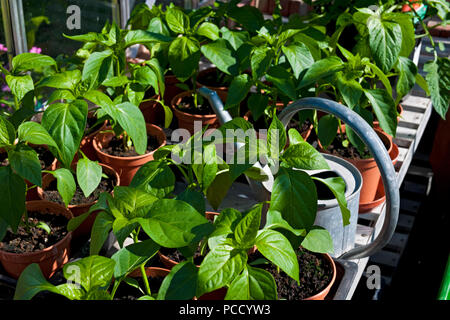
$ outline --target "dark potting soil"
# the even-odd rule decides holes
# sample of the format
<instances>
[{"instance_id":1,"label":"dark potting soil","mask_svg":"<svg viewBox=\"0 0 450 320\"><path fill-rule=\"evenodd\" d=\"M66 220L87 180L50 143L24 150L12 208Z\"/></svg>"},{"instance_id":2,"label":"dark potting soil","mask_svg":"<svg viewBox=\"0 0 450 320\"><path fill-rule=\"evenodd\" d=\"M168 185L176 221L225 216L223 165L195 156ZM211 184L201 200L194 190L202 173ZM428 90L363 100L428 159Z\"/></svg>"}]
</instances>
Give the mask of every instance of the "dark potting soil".
<instances>
[{"instance_id":1,"label":"dark potting soil","mask_svg":"<svg viewBox=\"0 0 450 320\"><path fill-rule=\"evenodd\" d=\"M137 156L141 155L137 153L133 145L127 150L124 146L123 140L114 136L110 141L108 146L102 149L102 151L108 154L113 156L124 157L129 157ZM146 153L149 153L157 149L160 145L156 137L147 134L147 146Z\"/></svg>"},{"instance_id":2,"label":"dark potting soil","mask_svg":"<svg viewBox=\"0 0 450 320\"><path fill-rule=\"evenodd\" d=\"M28 213L28 222L30 226L29 232L23 225L18 227L16 234L8 231L0 245L0 249L8 252L17 253L27 253L42 250L55 244L67 235L67 231L66 227L69 220L65 217L60 215L46 214L42 214L38 212L32 211ZM45 230L33 226L39 222L45 222L50 228L52 233L48 234Z\"/></svg>"},{"instance_id":3,"label":"dark potting soil","mask_svg":"<svg viewBox=\"0 0 450 320\"><path fill-rule=\"evenodd\" d=\"M262 268L271 273L275 280L277 287L278 299L295 300L301 300L312 296L323 290L330 282L332 280L333 272L332 266L319 254L313 253L300 247L296 252L298 260L300 275L299 273L300 285L286 274L282 271L278 272L277 267L271 263L258 265L258 267ZM249 256L248 263L264 257L258 252L257 252Z\"/></svg>"},{"instance_id":4,"label":"dark potting soil","mask_svg":"<svg viewBox=\"0 0 450 320\"><path fill-rule=\"evenodd\" d=\"M286 133L287 133L289 129L293 128L297 130L303 137L310 128L312 123L307 119L308 120L303 121L303 123L300 123L300 121L293 119L292 118L288 125L286 129Z\"/></svg>"},{"instance_id":5,"label":"dark potting soil","mask_svg":"<svg viewBox=\"0 0 450 320\"><path fill-rule=\"evenodd\" d=\"M180 251L176 249L162 248L161 247L160 252L160 253L164 255L170 259L176 262L181 262L185 260L187 260L186 259ZM207 249L205 250L205 254L201 255L200 251L200 247L199 247L194 254L194 264L196 265L200 265L204 259L209 250Z\"/></svg>"},{"instance_id":6,"label":"dark potting soil","mask_svg":"<svg viewBox=\"0 0 450 320\"><path fill-rule=\"evenodd\" d=\"M54 155L51 152L51 151L46 148L42 146L37 146L32 148L37 152L39 160L41 165L41 169L43 169L47 168L52 164L55 159Z\"/></svg>"},{"instance_id":7,"label":"dark potting soil","mask_svg":"<svg viewBox=\"0 0 450 320\"><path fill-rule=\"evenodd\" d=\"M350 144L346 147L342 145L343 140L339 132L336 137L332 143L328 146L327 151L331 154L340 157L350 158L355 160L372 158L371 153L366 146L362 155L357 148ZM343 136L344 140L348 139L346 134L344 132Z\"/></svg>"},{"instance_id":8,"label":"dark potting soil","mask_svg":"<svg viewBox=\"0 0 450 320\"><path fill-rule=\"evenodd\" d=\"M127 284L124 282L122 282L116 292L114 296L114 300L136 300L144 295L140 290ZM164 277L148 277L149 284L151 293L154 294L158 293L159 290L164 279ZM138 282L140 288L145 292L145 285L143 280L141 276L134 279Z\"/></svg>"},{"instance_id":9,"label":"dark potting soil","mask_svg":"<svg viewBox=\"0 0 450 320\"><path fill-rule=\"evenodd\" d=\"M209 72L198 77L197 80L200 84L206 85L210 87L229 87L231 83L231 78L224 73L219 71L214 71L216 72Z\"/></svg>"},{"instance_id":10,"label":"dark potting soil","mask_svg":"<svg viewBox=\"0 0 450 320\"><path fill-rule=\"evenodd\" d=\"M37 152L41 167L42 170L49 167L53 162L55 158L51 152L46 148L42 146L34 146L33 149ZM1 154L0 152L0 166L5 166L9 165L9 163L8 156L6 152L2 152Z\"/></svg>"},{"instance_id":11,"label":"dark potting soil","mask_svg":"<svg viewBox=\"0 0 450 320\"><path fill-rule=\"evenodd\" d=\"M203 99L198 96L198 101L197 107L195 107L194 98L191 96L186 96L182 98L180 103L177 107L180 111L185 112L190 114L203 115L210 115L214 114L214 112L208 100L204 98Z\"/></svg>"},{"instance_id":12,"label":"dark potting soil","mask_svg":"<svg viewBox=\"0 0 450 320\"><path fill-rule=\"evenodd\" d=\"M102 177L101 181L98 187L86 198L83 192L76 182L76 190L74 195L72 199L69 204L74 205L86 204L91 203L97 200L102 192L111 192L116 184L116 178L108 175L108 179ZM57 189L57 179L51 181L49 185L43 193L44 199L64 205L64 203Z\"/></svg>"}]
</instances>

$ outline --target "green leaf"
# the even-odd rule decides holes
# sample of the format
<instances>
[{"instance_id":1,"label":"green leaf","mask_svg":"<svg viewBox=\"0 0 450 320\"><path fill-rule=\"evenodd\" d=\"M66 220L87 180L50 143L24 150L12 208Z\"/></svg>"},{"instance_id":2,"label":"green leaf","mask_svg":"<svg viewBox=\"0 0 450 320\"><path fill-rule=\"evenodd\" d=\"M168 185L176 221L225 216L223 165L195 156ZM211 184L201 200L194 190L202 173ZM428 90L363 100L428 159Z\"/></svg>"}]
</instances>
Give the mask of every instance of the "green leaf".
<instances>
[{"instance_id":1,"label":"green leaf","mask_svg":"<svg viewBox=\"0 0 450 320\"><path fill-rule=\"evenodd\" d=\"M163 35L169 37L170 37L170 32L168 28L161 18L159 17L153 17L148 25L147 31L154 33Z\"/></svg>"},{"instance_id":2,"label":"green leaf","mask_svg":"<svg viewBox=\"0 0 450 320\"><path fill-rule=\"evenodd\" d=\"M238 276L245 266L248 258L247 253L243 250L238 250L227 244L222 244L213 248L206 256L201 264L198 272L197 293L198 298L205 293L221 288L231 283L234 278Z\"/></svg>"},{"instance_id":3,"label":"green leaf","mask_svg":"<svg viewBox=\"0 0 450 320\"><path fill-rule=\"evenodd\" d=\"M73 175L70 170L64 168L60 168L49 172L57 179L57 189L63 200L67 208L74 195L76 190L76 186L75 181Z\"/></svg>"},{"instance_id":4,"label":"green leaf","mask_svg":"<svg viewBox=\"0 0 450 320\"><path fill-rule=\"evenodd\" d=\"M24 269L19 278L17 283L15 292L14 296L14 300L31 300L34 296L40 292L45 291L49 291L54 293L63 295L72 300L76 299L80 299L84 293L82 289L78 289L76 284L71 284L67 283L57 287L52 284L46 280L42 273L38 264L36 263L32 263Z\"/></svg>"},{"instance_id":5,"label":"green leaf","mask_svg":"<svg viewBox=\"0 0 450 320\"><path fill-rule=\"evenodd\" d=\"M99 52L93 52L86 61L83 68L82 75L82 81L90 81L91 88L95 88L96 86L100 84L107 78L110 67L112 60L113 51L109 49Z\"/></svg>"},{"instance_id":6,"label":"green leaf","mask_svg":"<svg viewBox=\"0 0 450 320\"><path fill-rule=\"evenodd\" d=\"M208 22L203 22L199 27L196 32L198 35L206 37L213 41L218 40L219 38L219 29L215 24Z\"/></svg>"},{"instance_id":7,"label":"green leaf","mask_svg":"<svg viewBox=\"0 0 450 320\"><path fill-rule=\"evenodd\" d=\"M114 273L115 261L109 258L94 255L87 257L69 263L64 266L63 271L65 279L70 279L74 277L73 273L75 272L78 277L80 285L88 292L96 288L109 286L111 282Z\"/></svg>"},{"instance_id":8,"label":"green leaf","mask_svg":"<svg viewBox=\"0 0 450 320\"><path fill-rule=\"evenodd\" d=\"M366 65L369 66L372 71L378 78L386 89L388 93L388 94L392 96L392 87L389 80L383 71L376 66L376 65L369 62L365 62Z\"/></svg>"},{"instance_id":9,"label":"green leaf","mask_svg":"<svg viewBox=\"0 0 450 320\"><path fill-rule=\"evenodd\" d=\"M300 72L309 67L314 63L314 59L309 49L305 44L301 43L294 43L287 46L282 46L282 51L286 56L292 68L295 78L299 79Z\"/></svg>"},{"instance_id":10,"label":"green leaf","mask_svg":"<svg viewBox=\"0 0 450 320\"><path fill-rule=\"evenodd\" d=\"M396 68L399 73L399 75L396 88L397 88L397 96L395 102L396 106L406 94L408 94L413 87L416 81L416 76L418 72L417 66L415 65L413 61L407 58L400 56L396 65Z\"/></svg>"},{"instance_id":11,"label":"green leaf","mask_svg":"<svg viewBox=\"0 0 450 320\"><path fill-rule=\"evenodd\" d=\"M399 25L401 29L402 36L401 49L399 55L405 57L409 57L415 46L415 31L413 22L409 14L401 13L387 13L383 14L383 18Z\"/></svg>"},{"instance_id":12,"label":"green leaf","mask_svg":"<svg viewBox=\"0 0 450 320\"><path fill-rule=\"evenodd\" d=\"M90 250L90 256L95 255L99 253L109 235L111 228L112 230L113 218L107 212L103 211L99 212L96 218L92 227L91 233Z\"/></svg>"},{"instance_id":13,"label":"green leaf","mask_svg":"<svg viewBox=\"0 0 450 320\"><path fill-rule=\"evenodd\" d=\"M89 211L70 219L67 225L67 230L69 231L73 231L77 229L89 216L91 212Z\"/></svg>"},{"instance_id":14,"label":"green leaf","mask_svg":"<svg viewBox=\"0 0 450 320\"><path fill-rule=\"evenodd\" d=\"M230 85L227 98L226 103L224 108L227 110L236 106L240 104L244 100L248 93L252 85L252 82L249 78L248 74L241 74L241 75L234 77Z\"/></svg>"},{"instance_id":15,"label":"green leaf","mask_svg":"<svg viewBox=\"0 0 450 320\"><path fill-rule=\"evenodd\" d=\"M139 218L138 221L141 225L143 229L149 236L149 237L162 246L170 248L177 248L186 246L201 239L212 232L212 226L205 217L198 212L190 205L182 201L170 199L162 199L155 202L149 212L147 218Z\"/></svg>"},{"instance_id":16,"label":"green leaf","mask_svg":"<svg viewBox=\"0 0 450 320\"><path fill-rule=\"evenodd\" d=\"M203 171L201 179L202 188L204 192L205 192L214 180L218 171L218 167L216 151L216 147L213 143L205 147L203 151Z\"/></svg>"},{"instance_id":17,"label":"green leaf","mask_svg":"<svg viewBox=\"0 0 450 320\"><path fill-rule=\"evenodd\" d=\"M286 145L287 139L285 128L277 116L274 116L268 130L267 139L267 147L269 151L270 157L274 158L278 158L279 155L282 151Z\"/></svg>"},{"instance_id":18,"label":"green leaf","mask_svg":"<svg viewBox=\"0 0 450 320\"><path fill-rule=\"evenodd\" d=\"M257 268L246 266L241 274L234 279L227 291L225 298L225 300L277 300L277 289L275 281L272 275L267 271Z\"/></svg>"},{"instance_id":19,"label":"green leaf","mask_svg":"<svg viewBox=\"0 0 450 320\"><path fill-rule=\"evenodd\" d=\"M19 141L25 141L37 145L46 145L51 146L57 148L57 144L49 134L45 128L39 123L30 121L28 121L21 124L18 128L18 135Z\"/></svg>"},{"instance_id":20,"label":"green leaf","mask_svg":"<svg viewBox=\"0 0 450 320\"><path fill-rule=\"evenodd\" d=\"M332 115L326 115L322 117L321 117L319 121L318 128L318 137L325 151L328 147L333 141L337 134L339 123L337 119L337 118Z\"/></svg>"},{"instance_id":21,"label":"green leaf","mask_svg":"<svg viewBox=\"0 0 450 320\"><path fill-rule=\"evenodd\" d=\"M233 48L234 50L238 50L245 42L249 40L249 36L248 32L244 31L240 31L230 30L226 27L222 27L220 30L222 34L223 39L227 40Z\"/></svg>"},{"instance_id":22,"label":"green leaf","mask_svg":"<svg viewBox=\"0 0 450 320\"><path fill-rule=\"evenodd\" d=\"M232 48L225 39L219 39L215 41L201 46L201 51L206 58L215 65L218 69L227 74L232 75L237 74L237 63L236 59L233 55Z\"/></svg>"},{"instance_id":23,"label":"green leaf","mask_svg":"<svg viewBox=\"0 0 450 320\"><path fill-rule=\"evenodd\" d=\"M0 117L0 147L8 146L12 146L15 143L16 135L15 129L13 125L5 118L1 116Z\"/></svg>"},{"instance_id":24,"label":"green leaf","mask_svg":"<svg viewBox=\"0 0 450 320\"><path fill-rule=\"evenodd\" d=\"M56 65L55 60L49 56L35 53L23 53L16 56L12 59L12 67L13 65L12 72L14 74L18 74L19 72L43 68L41 67L47 66Z\"/></svg>"},{"instance_id":25,"label":"green leaf","mask_svg":"<svg viewBox=\"0 0 450 320\"><path fill-rule=\"evenodd\" d=\"M214 180L210 185L208 189L206 194L208 201L213 208L217 209L226 195L233 182L232 178L229 171L219 171Z\"/></svg>"},{"instance_id":26,"label":"green leaf","mask_svg":"<svg viewBox=\"0 0 450 320\"><path fill-rule=\"evenodd\" d=\"M187 188L181 193L177 195L175 199L178 200L183 201L189 204L199 212L199 213L204 214L206 210L205 205L205 200L203 195L201 192L191 189Z\"/></svg>"},{"instance_id":27,"label":"green leaf","mask_svg":"<svg viewBox=\"0 0 450 320\"><path fill-rule=\"evenodd\" d=\"M138 154L144 154L147 148L147 133L145 121L144 117L141 112L139 108L135 105L129 102L124 102L114 106L106 105L101 105L102 109L112 118L119 123L120 127L126 132L133 142L135 149Z\"/></svg>"},{"instance_id":28,"label":"green leaf","mask_svg":"<svg viewBox=\"0 0 450 320\"><path fill-rule=\"evenodd\" d=\"M402 30L399 24L387 21L382 17L376 14L370 16L367 20L367 26L369 34L369 45L373 56L377 64L384 72L388 72L396 62L400 53L402 45Z\"/></svg>"},{"instance_id":29,"label":"green leaf","mask_svg":"<svg viewBox=\"0 0 450 320\"><path fill-rule=\"evenodd\" d=\"M419 74L421 73L417 73L415 79L417 85L418 85L425 91L426 95L428 95L429 97L430 93L429 88L426 80Z\"/></svg>"},{"instance_id":30,"label":"green leaf","mask_svg":"<svg viewBox=\"0 0 450 320\"><path fill-rule=\"evenodd\" d=\"M346 188L345 181L340 177L333 177L324 179L317 177L313 176L312 179L319 181L329 188L332 192L338 202L341 212L342 216L343 226L350 224L350 219L351 213L347 206L347 202L345 196L345 192Z\"/></svg>"},{"instance_id":31,"label":"green leaf","mask_svg":"<svg viewBox=\"0 0 450 320\"><path fill-rule=\"evenodd\" d=\"M315 186L308 174L302 171L284 168L280 168L280 173L274 182L271 198L271 209L281 212L285 220L295 229L310 229L314 223L317 211L317 194Z\"/></svg>"},{"instance_id":32,"label":"green leaf","mask_svg":"<svg viewBox=\"0 0 450 320\"><path fill-rule=\"evenodd\" d=\"M264 18L260 10L252 6L246 5L245 6L239 7L235 6L231 6L228 12L228 16L243 26L247 30L253 33L259 30L263 26L264 22Z\"/></svg>"},{"instance_id":33,"label":"green leaf","mask_svg":"<svg viewBox=\"0 0 450 320\"><path fill-rule=\"evenodd\" d=\"M215 218L214 223L214 231L209 235L208 242L208 246L212 249L221 243L222 240L227 236L234 233L235 229L239 222L242 218L242 214L235 209L231 208L223 209L220 214Z\"/></svg>"},{"instance_id":34,"label":"green leaf","mask_svg":"<svg viewBox=\"0 0 450 320\"><path fill-rule=\"evenodd\" d=\"M261 218L262 204L260 204L247 213L240 221L237 225L234 232L235 239L241 248L246 249L250 248L254 245L254 241L256 237L261 222Z\"/></svg>"},{"instance_id":35,"label":"green leaf","mask_svg":"<svg viewBox=\"0 0 450 320\"><path fill-rule=\"evenodd\" d=\"M148 45L153 44L160 42L164 42L163 43L171 41L172 38L165 35L147 31L143 30L131 30L127 32L127 33L124 39L123 47L126 48L133 45L138 44Z\"/></svg>"},{"instance_id":36,"label":"green leaf","mask_svg":"<svg viewBox=\"0 0 450 320\"><path fill-rule=\"evenodd\" d=\"M251 65L252 75L254 79L260 79L266 73L270 66L274 57L274 53L272 49L268 47L262 46L263 47L258 47L253 50L251 57Z\"/></svg>"},{"instance_id":37,"label":"green leaf","mask_svg":"<svg viewBox=\"0 0 450 320\"><path fill-rule=\"evenodd\" d=\"M281 159L289 166L294 168L306 170L310 170L329 169L329 166L324 157L313 147L308 143L303 141L297 144L291 145L282 153Z\"/></svg>"},{"instance_id":38,"label":"green leaf","mask_svg":"<svg viewBox=\"0 0 450 320\"><path fill-rule=\"evenodd\" d=\"M308 68L305 74L301 80L297 88L298 89L308 86L323 78L333 74L343 69L344 68L344 64L340 58L332 56L317 61Z\"/></svg>"},{"instance_id":39,"label":"green leaf","mask_svg":"<svg viewBox=\"0 0 450 320\"><path fill-rule=\"evenodd\" d=\"M252 118L256 121L264 114L264 111L267 106L269 101L269 97L266 95L261 94L257 93L250 93L249 98L247 103L248 107L252 114Z\"/></svg>"},{"instance_id":40,"label":"green leaf","mask_svg":"<svg viewBox=\"0 0 450 320\"><path fill-rule=\"evenodd\" d=\"M19 144L12 150L8 151L8 159L10 163L13 170L17 173L23 178L29 181L33 184L38 186L42 186L42 178L41 167L38 155L35 150L28 146L23 144Z\"/></svg>"},{"instance_id":41,"label":"green leaf","mask_svg":"<svg viewBox=\"0 0 450 320\"><path fill-rule=\"evenodd\" d=\"M5 167L0 167L0 184L0 195L1 219L7 222L11 228L15 233L25 211L25 203L26 185L23 178L13 172L9 166Z\"/></svg>"},{"instance_id":42,"label":"green leaf","mask_svg":"<svg viewBox=\"0 0 450 320\"><path fill-rule=\"evenodd\" d=\"M104 80L102 83L103 86L112 87L120 87L125 85L130 82L127 76L117 76Z\"/></svg>"},{"instance_id":43,"label":"green leaf","mask_svg":"<svg viewBox=\"0 0 450 320\"><path fill-rule=\"evenodd\" d=\"M77 69L73 70L54 74L46 78L42 79L39 83L37 87L48 87L60 89L65 89L69 90L74 91L77 85L81 80L81 71Z\"/></svg>"},{"instance_id":44,"label":"green leaf","mask_svg":"<svg viewBox=\"0 0 450 320\"><path fill-rule=\"evenodd\" d=\"M130 187L140 188L153 195L159 198L164 198L174 190L175 182L175 176L174 174L166 162L160 161L150 161L145 164L137 171L130 184Z\"/></svg>"},{"instance_id":45,"label":"green leaf","mask_svg":"<svg viewBox=\"0 0 450 320\"><path fill-rule=\"evenodd\" d=\"M133 271L153 257L157 253L160 248L160 246L151 239L148 239L143 241L129 245L121 249L112 255L111 258L115 262L114 271L114 278L118 279L125 276Z\"/></svg>"},{"instance_id":46,"label":"green leaf","mask_svg":"<svg viewBox=\"0 0 450 320\"><path fill-rule=\"evenodd\" d=\"M177 38L170 44L168 54L168 59L174 73L179 80L183 82L184 81L191 77L198 68L198 66L201 54L199 45L197 41L187 37L183 36Z\"/></svg>"},{"instance_id":47,"label":"green leaf","mask_svg":"<svg viewBox=\"0 0 450 320\"><path fill-rule=\"evenodd\" d=\"M266 223L263 229L282 229L287 230L291 232L297 236L305 236L307 230L303 229L295 229L290 226L286 220L284 220L281 213L275 210L271 209L267 210Z\"/></svg>"},{"instance_id":48,"label":"green leaf","mask_svg":"<svg viewBox=\"0 0 450 320\"><path fill-rule=\"evenodd\" d=\"M331 253L334 251L333 246L333 240L329 232L325 229L321 227L316 226L311 229L303 240L301 244L304 248L310 251L320 253Z\"/></svg>"},{"instance_id":49,"label":"green leaf","mask_svg":"<svg viewBox=\"0 0 450 320\"><path fill-rule=\"evenodd\" d=\"M292 145L298 144L305 141L301 135L296 129L292 128L291 127L288 131L289 144Z\"/></svg>"},{"instance_id":50,"label":"green leaf","mask_svg":"<svg viewBox=\"0 0 450 320\"><path fill-rule=\"evenodd\" d=\"M99 165L98 162L92 161L87 158L82 158L77 162L76 175L78 184L83 192L84 196L87 198L98 186L101 181L102 175L102 166Z\"/></svg>"},{"instance_id":51,"label":"green leaf","mask_svg":"<svg viewBox=\"0 0 450 320\"><path fill-rule=\"evenodd\" d=\"M282 67L278 65L279 66L271 66L266 75L267 80L273 83L280 91L292 100L296 100L297 96L295 88L294 81L292 74Z\"/></svg>"},{"instance_id":52,"label":"green leaf","mask_svg":"<svg viewBox=\"0 0 450 320\"><path fill-rule=\"evenodd\" d=\"M365 89L364 92L369 101L378 120L382 129L388 134L395 137L397 125L397 112L395 103L392 97L385 90L381 89Z\"/></svg>"},{"instance_id":53,"label":"green leaf","mask_svg":"<svg viewBox=\"0 0 450 320\"><path fill-rule=\"evenodd\" d=\"M363 88L359 82L353 79L347 79L342 72L338 72L336 75L337 88L339 89L339 92L342 96L346 105L352 109L357 105L359 105L359 101L363 92Z\"/></svg>"},{"instance_id":54,"label":"green leaf","mask_svg":"<svg viewBox=\"0 0 450 320\"><path fill-rule=\"evenodd\" d=\"M56 153L59 159L65 167L69 168L74 157L80 145L84 132L86 126L88 109L87 103L82 100L77 100L70 103L56 103L49 106L45 111L42 118L42 126L46 129L57 145L59 149L55 152L50 146L50 150L55 154Z\"/></svg>"},{"instance_id":55,"label":"green leaf","mask_svg":"<svg viewBox=\"0 0 450 320\"><path fill-rule=\"evenodd\" d=\"M11 91L16 97L18 101L21 101L27 93L33 90L34 90L34 86L33 81L30 75L26 74L28 75L20 76L6 75L5 79Z\"/></svg>"},{"instance_id":56,"label":"green leaf","mask_svg":"<svg viewBox=\"0 0 450 320\"><path fill-rule=\"evenodd\" d=\"M190 23L189 18L183 11L176 7L172 7L172 8L169 7L166 12L166 16L165 16L168 26L173 32L178 33L186 33L189 29Z\"/></svg>"},{"instance_id":57,"label":"green leaf","mask_svg":"<svg viewBox=\"0 0 450 320\"><path fill-rule=\"evenodd\" d=\"M281 269L292 278L298 282L299 280L299 269L297 257L289 241L280 233L276 231L268 229L260 231L256 239L256 245L261 254Z\"/></svg>"},{"instance_id":58,"label":"green leaf","mask_svg":"<svg viewBox=\"0 0 450 320\"><path fill-rule=\"evenodd\" d=\"M191 261L185 261L178 264L172 268L170 273L165 277L158 292L157 300L191 300L195 296L197 288L198 268Z\"/></svg>"},{"instance_id":59,"label":"green leaf","mask_svg":"<svg viewBox=\"0 0 450 320\"><path fill-rule=\"evenodd\" d=\"M426 78L430 92L432 101L433 107L440 116L444 119L448 110L450 99L450 91L448 90L450 86L450 60L447 58L439 58L435 61L429 62L424 65L424 71L427 72Z\"/></svg>"}]
</instances>

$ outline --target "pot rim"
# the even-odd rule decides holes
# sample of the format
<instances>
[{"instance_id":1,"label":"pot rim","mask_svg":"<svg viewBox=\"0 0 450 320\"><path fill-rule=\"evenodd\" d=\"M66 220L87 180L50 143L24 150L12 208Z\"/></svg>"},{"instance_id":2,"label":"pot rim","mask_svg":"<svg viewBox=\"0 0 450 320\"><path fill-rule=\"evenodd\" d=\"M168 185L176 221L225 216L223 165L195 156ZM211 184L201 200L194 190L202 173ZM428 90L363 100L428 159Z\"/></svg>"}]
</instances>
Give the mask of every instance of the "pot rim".
<instances>
[{"instance_id":1,"label":"pot rim","mask_svg":"<svg viewBox=\"0 0 450 320\"><path fill-rule=\"evenodd\" d=\"M181 115L181 117L187 117L201 120L205 119L210 120L218 117L215 113L206 115L200 115L192 114L179 110L176 106L180 99L193 93L193 89L189 91L184 91L178 94L172 98L170 105L171 109L174 111L175 115Z\"/></svg>"},{"instance_id":2,"label":"pot rim","mask_svg":"<svg viewBox=\"0 0 450 320\"><path fill-rule=\"evenodd\" d=\"M6 259L10 259L28 257L32 257L39 256L45 253L53 251L55 247L61 246L64 242L72 240L72 231L68 231L66 235L60 240L56 243L52 245L41 250L31 252L21 253L14 253L10 252L0 249L0 256L4 256ZM63 214L69 221L73 216L72 212L68 209L56 203L46 200L34 200L30 201L26 201L26 206L35 204L39 202L45 204L52 206L59 206L67 214ZM62 213L55 213L56 215L60 215ZM70 216L71 218L67 217ZM48 213L43 213L46 214Z\"/></svg>"},{"instance_id":3,"label":"pot rim","mask_svg":"<svg viewBox=\"0 0 450 320\"><path fill-rule=\"evenodd\" d=\"M156 149L148 153L146 153L142 155L121 157L107 154L108 153L103 152L99 146L101 146L101 142L98 139L99 135L103 134L107 134L99 132L94 136L93 141L93 146L96 152L100 153L103 156L111 159L118 160L130 160L128 161L140 160L152 155L160 148L166 145L167 141L167 138L163 130L159 127L153 124L147 123L146 122L147 132L148 134L149 132L149 127L155 129L161 133L164 140L163 141ZM104 129L111 129L110 125ZM157 138L158 138L157 134L156 135L151 135Z\"/></svg>"}]
</instances>

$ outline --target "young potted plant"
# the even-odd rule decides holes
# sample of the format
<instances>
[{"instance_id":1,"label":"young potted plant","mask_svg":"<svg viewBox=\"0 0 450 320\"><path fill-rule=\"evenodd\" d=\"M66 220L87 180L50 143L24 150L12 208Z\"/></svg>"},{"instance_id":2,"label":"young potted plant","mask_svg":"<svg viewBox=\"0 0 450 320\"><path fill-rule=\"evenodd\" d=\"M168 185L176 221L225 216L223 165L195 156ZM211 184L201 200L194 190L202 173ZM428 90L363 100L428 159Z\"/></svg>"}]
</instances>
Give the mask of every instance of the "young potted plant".
<instances>
[{"instance_id":1,"label":"young potted plant","mask_svg":"<svg viewBox=\"0 0 450 320\"><path fill-rule=\"evenodd\" d=\"M1 127L5 129L0 132L0 147L4 149L7 154L7 163L3 163L0 169L0 174L4 183L2 183L0 200L3 208L0 219L0 261L8 274L17 278L26 266L33 262L40 263L46 277L50 277L55 271L68 261L72 234L66 230L67 221L73 217L70 211L62 206L46 201L26 201L27 191L31 188L42 185L42 178L41 165L36 151L27 144L45 144L56 148L56 144L50 135L40 124L33 122L23 122L16 131L13 125L6 118L0 117ZM33 185L28 187L26 181Z\"/></svg>"}]
</instances>

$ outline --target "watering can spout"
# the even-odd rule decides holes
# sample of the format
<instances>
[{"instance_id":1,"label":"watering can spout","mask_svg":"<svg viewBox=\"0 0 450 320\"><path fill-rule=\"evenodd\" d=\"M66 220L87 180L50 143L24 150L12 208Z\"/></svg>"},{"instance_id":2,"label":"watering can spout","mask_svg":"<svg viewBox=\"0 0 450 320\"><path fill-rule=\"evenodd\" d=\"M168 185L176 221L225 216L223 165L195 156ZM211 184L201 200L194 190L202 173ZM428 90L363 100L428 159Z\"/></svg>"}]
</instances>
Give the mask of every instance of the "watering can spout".
<instances>
[{"instance_id":1,"label":"watering can spout","mask_svg":"<svg viewBox=\"0 0 450 320\"><path fill-rule=\"evenodd\" d=\"M358 259L370 256L385 246L390 240L395 231L398 219L400 200L399 190L397 180L397 176L389 156L381 140L369 124L360 116L349 108L333 101L321 98L302 98L290 104L280 113L279 118L285 128L286 128L292 117L300 111L307 109L317 110L332 114L346 123L359 137L366 145L375 159L377 165L381 173L382 180L386 194L386 209L383 225L379 233L373 241L369 244L351 249L340 256L341 259ZM208 99L221 124L223 124L233 119L229 113L224 109L223 104L215 91L203 87L199 89L199 93ZM270 199L270 195L265 187L266 182L263 183L252 180L247 177L251 188L260 197L262 201ZM268 166L263 167L258 161L255 166L262 168L267 168ZM266 173L271 177L273 182L273 176L268 168Z\"/></svg>"}]
</instances>

